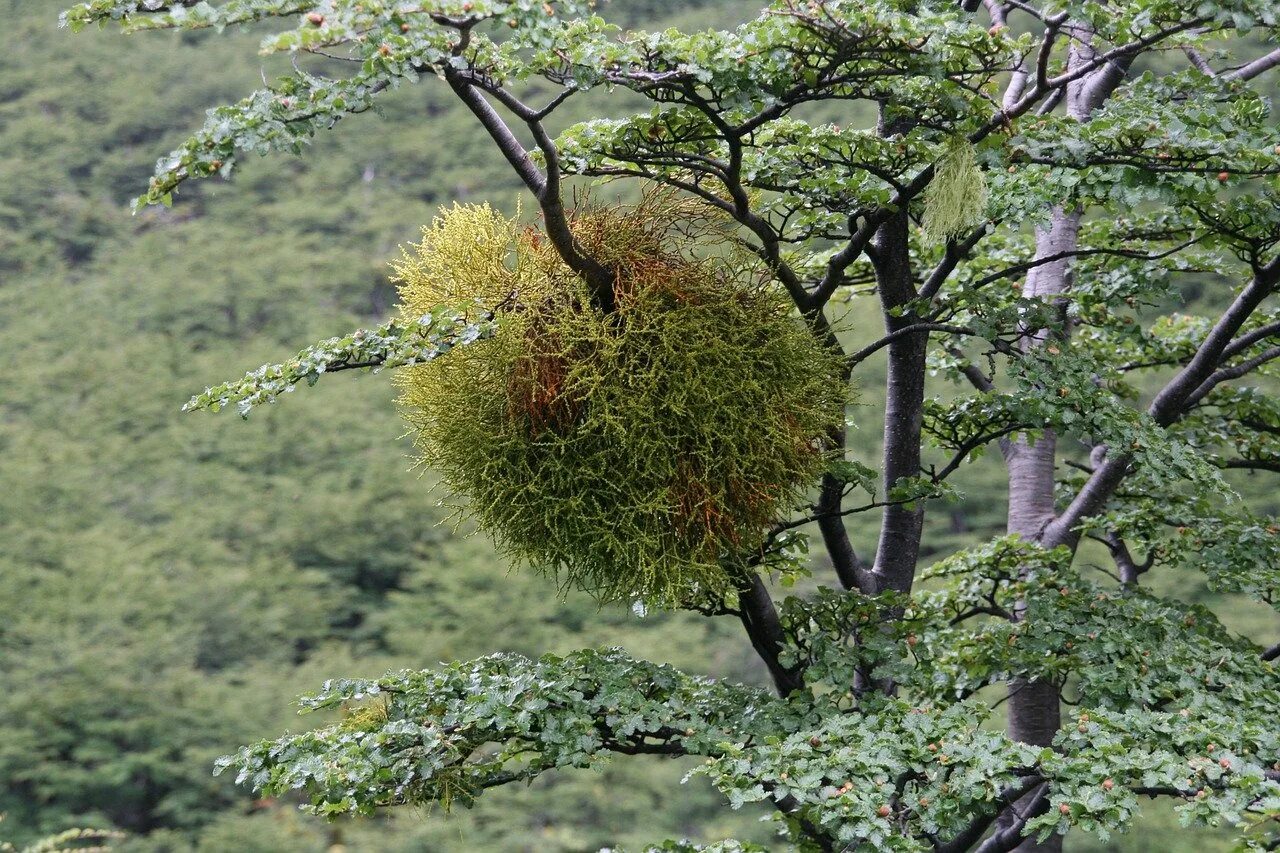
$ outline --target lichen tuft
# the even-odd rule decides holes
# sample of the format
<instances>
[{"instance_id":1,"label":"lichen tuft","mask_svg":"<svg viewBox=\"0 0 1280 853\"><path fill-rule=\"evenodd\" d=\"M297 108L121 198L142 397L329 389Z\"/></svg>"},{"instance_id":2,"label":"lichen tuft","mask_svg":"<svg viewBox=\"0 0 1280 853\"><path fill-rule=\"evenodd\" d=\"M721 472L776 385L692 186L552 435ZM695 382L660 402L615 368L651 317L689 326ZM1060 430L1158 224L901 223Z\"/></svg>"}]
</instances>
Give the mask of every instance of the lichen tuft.
<instances>
[{"instance_id":1,"label":"lichen tuft","mask_svg":"<svg viewBox=\"0 0 1280 853\"><path fill-rule=\"evenodd\" d=\"M982 223L988 196L985 176L977 164L974 147L962 136L953 136L948 139L935 166L935 175L925 191L922 224L923 235L930 243L941 244L959 233Z\"/></svg>"}]
</instances>

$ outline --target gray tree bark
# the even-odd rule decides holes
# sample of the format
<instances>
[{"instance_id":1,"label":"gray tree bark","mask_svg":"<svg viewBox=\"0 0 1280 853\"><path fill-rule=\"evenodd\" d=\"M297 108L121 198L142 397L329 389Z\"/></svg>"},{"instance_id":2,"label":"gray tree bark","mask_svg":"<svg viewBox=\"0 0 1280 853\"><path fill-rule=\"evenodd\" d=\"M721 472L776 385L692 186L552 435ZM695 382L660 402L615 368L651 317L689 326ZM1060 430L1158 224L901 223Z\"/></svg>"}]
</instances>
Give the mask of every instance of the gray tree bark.
<instances>
[{"instance_id":1,"label":"gray tree bark","mask_svg":"<svg viewBox=\"0 0 1280 853\"><path fill-rule=\"evenodd\" d=\"M1008 470L1008 508L1007 531L1038 543L1055 515L1054 495L1056 451L1056 436L1052 430L1046 430L1036 441L1021 437L1002 446ZM1060 702L1057 687L1052 683L1015 678L1008 686L1009 735L1016 740L1040 746L1050 745L1061 724ZM1053 256L1076 248L1080 219L1080 212L1055 209L1051 226L1037 233L1037 258ZM1051 299L1065 292L1069 283L1069 264L1063 259L1032 269L1024 287L1024 295ZM1063 839L1055 834L1044 842L1026 841L1016 849L1024 851L1060 851ZM1045 338L1044 330L1026 330L1028 337L1022 342L1025 349L1041 346ZM1035 807L1040 792L1034 792L1015 804L1015 810L1024 812ZM1018 817L1010 812L1001 823L1008 826Z\"/></svg>"},{"instance_id":2,"label":"gray tree bark","mask_svg":"<svg viewBox=\"0 0 1280 853\"><path fill-rule=\"evenodd\" d=\"M1055 516L1054 494L1056 454L1056 435L1049 429L1034 442L1023 437L1005 444L1004 449L1009 481L1007 532L1041 544ZM1061 705L1056 685L1036 680L1013 679L1008 686L1008 732L1013 739L1039 746L1050 746L1061 724ZM1085 123L1125 76L1126 68L1113 62L1069 85L1065 99L1068 116ZM1036 259L1063 255L1077 250L1081 215L1080 209L1059 207L1054 209L1049 226L1036 231ZM1070 259L1063 258L1034 268L1028 275L1022 292L1026 296L1052 300L1067 293L1072 279ZM1067 26L1074 40L1069 57L1069 67L1079 67L1096 59L1087 29ZM1054 835L1040 843L1030 838L1015 848L1022 853L1058 853L1062 848L1062 836ZM1045 330L1025 329L1021 347L1026 351L1043 346L1047 337ZM1014 811L1023 813L1038 806L1039 791L1018 802ZM1010 813L1001 821L1006 825L1017 819L1017 813Z\"/></svg>"}]
</instances>

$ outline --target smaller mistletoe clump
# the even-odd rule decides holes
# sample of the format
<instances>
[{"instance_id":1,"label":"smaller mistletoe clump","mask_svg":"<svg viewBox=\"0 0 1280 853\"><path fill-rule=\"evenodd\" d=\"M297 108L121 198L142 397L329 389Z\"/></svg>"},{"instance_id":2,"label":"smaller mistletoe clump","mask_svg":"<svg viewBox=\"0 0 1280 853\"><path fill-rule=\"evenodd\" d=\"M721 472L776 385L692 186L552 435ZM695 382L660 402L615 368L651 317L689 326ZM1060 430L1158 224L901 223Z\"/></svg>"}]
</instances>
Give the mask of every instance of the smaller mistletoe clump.
<instances>
[{"instance_id":1,"label":"smaller mistletoe clump","mask_svg":"<svg viewBox=\"0 0 1280 853\"><path fill-rule=\"evenodd\" d=\"M935 167L935 177L925 190L922 229L927 242L940 245L966 229L975 227L982 223L988 195L985 177L977 162L974 147L962 136L951 136L945 143Z\"/></svg>"},{"instance_id":2,"label":"smaller mistletoe clump","mask_svg":"<svg viewBox=\"0 0 1280 853\"><path fill-rule=\"evenodd\" d=\"M826 463L825 437L842 421L846 397L837 358L807 331L776 287L736 259L715 224L694 225L677 234L670 223L692 221L666 197L652 197L626 211L593 210L577 215L573 228L581 247L616 273L614 312L596 309L585 287L538 234L481 206L457 206L443 213L395 267L405 316L419 315L424 307L477 299L495 309L501 330L495 337L401 372L402 405L426 464L438 470L451 493L508 554L607 600L641 598L661 605L726 591L732 583L725 565L761 546L766 528L801 500ZM693 255L694 244L714 250L710 257Z\"/></svg>"}]
</instances>

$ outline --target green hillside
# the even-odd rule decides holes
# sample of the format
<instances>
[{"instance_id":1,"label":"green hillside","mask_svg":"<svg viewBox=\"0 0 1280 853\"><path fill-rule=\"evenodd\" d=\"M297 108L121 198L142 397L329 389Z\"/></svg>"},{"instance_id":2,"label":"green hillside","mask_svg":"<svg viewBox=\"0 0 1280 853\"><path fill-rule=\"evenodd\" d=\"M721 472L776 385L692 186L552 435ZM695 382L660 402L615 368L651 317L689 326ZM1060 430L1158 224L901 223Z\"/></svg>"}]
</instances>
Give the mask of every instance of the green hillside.
<instances>
[{"instance_id":1,"label":"green hillside","mask_svg":"<svg viewBox=\"0 0 1280 853\"><path fill-rule=\"evenodd\" d=\"M755 831L754 815L725 827L709 787L690 785L674 803L665 795L684 768L655 763L560 779L488 800L478 812L339 831L299 816L291 803L260 803L211 772L213 759L244 742L308 724L288 710L294 698L334 674L365 674L506 650L532 654L608 644L696 669L710 656L718 673L753 679L756 666L730 624L598 608L531 574L511 574L484 542L447 527L429 482L414 473L385 377L334 381L243 421L178 413L192 391L329 334L385 316L394 300L384 265L444 201L486 198L514 208L517 189L470 121L433 86L410 88L389 99L388 109L321 141L303 160L256 162L237 182L192 192L175 209L131 217L126 208L155 161L216 100L235 97L259 79L254 34L210 40L195 51L185 38L134 39L128 59L116 34L71 35L55 28L60 2L5 2L0 74L0 354L8 368L0 379L0 814L0 838L24 840L72 825L115 825L132 833L134 850L322 850L339 841L357 850L583 849L660 834L707 836Z\"/></svg>"},{"instance_id":2,"label":"green hillside","mask_svg":"<svg viewBox=\"0 0 1280 853\"><path fill-rule=\"evenodd\" d=\"M274 67L255 58L256 36L69 34L55 26L62 0L0 0L0 494L0 814L0 838L21 842L72 826L120 827L131 851L583 851L668 837L770 839L760 812L728 812L703 779L675 787L686 765L638 759L597 772L550 776L527 790L494 792L475 810L330 826L300 814L291 802L259 801L211 771L214 759L244 743L312 723L291 714L292 700L325 680L511 650L531 655L618 644L634 655L728 678L764 682L764 674L735 623L598 605L530 572L512 573L485 542L447 524L429 476L415 472L386 377L343 377L254 413L250 420L179 413L189 394L323 337L386 318L395 300L385 265L446 202L484 199L514 211L519 187L469 115L432 81L391 94L381 115L363 116L319 140L302 158L253 161L231 183L209 182L185 192L175 208L130 215L126 202L144 186L154 160L199 123L204 108L244 94ZM966 504L935 509L930 522L955 542L990 534L1004 525L990 459L965 472ZM610 15L645 26L726 24L750 7L735 1L696 5L676 0L618 0ZM1183 835L1160 819L1127 850L1206 848L1212 839ZM864 388L855 441L869 463L879 436L878 388ZM1235 619L1245 630L1273 630L1274 617L1242 607ZM863 310L846 321L852 335L876 317ZM875 534L854 522L855 542L866 546ZM603 108L599 99L577 105L578 117ZM1185 581L1182 592L1202 596L1197 582Z\"/></svg>"}]
</instances>

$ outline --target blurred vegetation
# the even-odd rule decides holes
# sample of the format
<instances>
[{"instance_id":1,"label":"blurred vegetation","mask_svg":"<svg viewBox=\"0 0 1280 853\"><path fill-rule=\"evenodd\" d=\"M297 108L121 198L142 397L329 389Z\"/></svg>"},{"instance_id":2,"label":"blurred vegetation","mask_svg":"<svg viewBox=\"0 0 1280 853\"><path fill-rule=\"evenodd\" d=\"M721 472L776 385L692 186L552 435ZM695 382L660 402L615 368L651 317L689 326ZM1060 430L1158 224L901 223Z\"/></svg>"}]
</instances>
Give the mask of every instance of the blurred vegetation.
<instances>
[{"instance_id":1,"label":"blurred vegetation","mask_svg":"<svg viewBox=\"0 0 1280 853\"><path fill-rule=\"evenodd\" d=\"M505 650L529 654L611 644L642 657L737 680L764 681L749 647L731 622L597 606L532 574L511 574L486 542L446 526L428 475L414 473L389 381L345 376L241 421L178 414L190 393L324 336L387 318L394 300L385 265L445 201L486 200L513 211L518 188L478 127L439 85L408 87L387 98L383 114L350 121L299 159L253 162L231 184L209 183L186 192L178 207L130 216L126 202L144 186L153 161L198 122L202 109L246 92L262 75L253 32L216 39L197 34L134 37L128 55L113 32L73 38L55 27L61 0L0 0L0 460L0 814L0 835L18 845L74 826L122 829L134 851L507 850L584 851L667 836L770 838L757 813L727 813L704 781L670 791L686 767L667 761L633 759L598 772L549 777L527 790L495 791L473 811L329 826L299 814L290 802L256 801L210 770L216 755L299 724L286 710L296 695L335 675L365 675ZM1004 523L997 462L985 460L966 470L966 504L934 509L929 543L941 548L995 533ZM703 26L739 18L748 7L739 1L617 0L610 15L630 24ZM1214 839L1184 832L1159 813L1112 849L1213 850ZM864 387L855 440L861 460L871 463L878 440L878 388ZM1263 636L1274 632L1274 617L1242 607L1232 612L1235 627ZM1171 579L1185 596L1205 598L1198 579ZM878 321L865 310L849 320L852 335ZM854 524L855 542L867 548L874 532ZM601 105L584 99L578 118Z\"/></svg>"}]
</instances>

